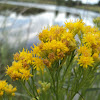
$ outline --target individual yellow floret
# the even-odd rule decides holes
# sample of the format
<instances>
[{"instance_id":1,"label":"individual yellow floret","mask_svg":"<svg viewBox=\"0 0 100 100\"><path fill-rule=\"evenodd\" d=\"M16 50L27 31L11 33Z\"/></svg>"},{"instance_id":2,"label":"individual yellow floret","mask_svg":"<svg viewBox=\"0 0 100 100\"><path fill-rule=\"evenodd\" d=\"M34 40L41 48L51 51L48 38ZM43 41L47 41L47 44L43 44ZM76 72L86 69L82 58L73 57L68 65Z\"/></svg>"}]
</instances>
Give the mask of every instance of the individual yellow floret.
<instances>
[{"instance_id":1,"label":"individual yellow floret","mask_svg":"<svg viewBox=\"0 0 100 100\"><path fill-rule=\"evenodd\" d=\"M83 36L82 42L85 43L86 43L87 46L90 47L95 48L96 47L98 42L99 42L100 38L99 39L99 34L95 34L90 33L86 34Z\"/></svg>"},{"instance_id":2,"label":"individual yellow floret","mask_svg":"<svg viewBox=\"0 0 100 100\"><path fill-rule=\"evenodd\" d=\"M42 58L36 57L34 57L33 60L33 68L37 70L38 71L45 69L44 68L44 64Z\"/></svg>"},{"instance_id":3,"label":"individual yellow floret","mask_svg":"<svg viewBox=\"0 0 100 100\"><path fill-rule=\"evenodd\" d=\"M99 59L99 54L98 53L94 53L92 56L95 61Z\"/></svg>"},{"instance_id":4,"label":"individual yellow floret","mask_svg":"<svg viewBox=\"0 0 100 100\"><path fill-rule=\"evenodd\" d=\"M78 49L79 56L80 54L86 56L91 56L92 51L90 47L89 49L86 45L82 46Z\"/></svg>"},{"instance_id":5,"label":"individual yellow floret","mask_svg":"<svg viewBox=\"0 0 100 100\"><path fill-rule=\"evenodd\" d=\"M80 59L78 60L78 64L81 64L79 65L84 67L82 68L87 68L89 66L93 66L93 64L94 62L92 57L80 56Z\"/></svg>"},{"instance_id":6,"label":"individual yellow floret","mask_svg":"<svg viewBox=\"0 0 100 100\"><path fill-rule=\"evenodd\" d=\"M19 71L21 74L21 79L24 80L28 80L30 76L31 78L32 74L30 74L30 71L31 69L28 70L24 69L19 69Z\"/></svg>"}]
</instances>

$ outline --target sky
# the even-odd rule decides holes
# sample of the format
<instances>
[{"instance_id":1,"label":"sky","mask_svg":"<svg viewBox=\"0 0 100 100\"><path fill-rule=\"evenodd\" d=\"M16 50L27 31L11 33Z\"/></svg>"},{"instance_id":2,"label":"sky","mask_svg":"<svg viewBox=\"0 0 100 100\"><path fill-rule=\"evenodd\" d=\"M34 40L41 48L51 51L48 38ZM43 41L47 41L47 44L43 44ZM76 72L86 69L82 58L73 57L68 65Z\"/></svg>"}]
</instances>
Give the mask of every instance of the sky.
<instances>
[{"instance_id":1,"label":"sky","mask_svg":"<svg viewBox=\"0 0 100 100\"><path fill-rule=\"evenodd\" d=\"M94 4L98 3L99 0L80 0L84 3Z\"/></svg>"},{"instance_id":2,"label":"sky","mask_svg":"<svg viewBox=\"0 0 100 100\"><path fill-rule=\"evenodd\" d=\"M82 3L87 4L97 4L99 0L80 0L78 1L82 1ZM73 1L77 1L78 0L73 0ZM69 0L64 0L67 1Z\"/></svg>"}]
</instances>

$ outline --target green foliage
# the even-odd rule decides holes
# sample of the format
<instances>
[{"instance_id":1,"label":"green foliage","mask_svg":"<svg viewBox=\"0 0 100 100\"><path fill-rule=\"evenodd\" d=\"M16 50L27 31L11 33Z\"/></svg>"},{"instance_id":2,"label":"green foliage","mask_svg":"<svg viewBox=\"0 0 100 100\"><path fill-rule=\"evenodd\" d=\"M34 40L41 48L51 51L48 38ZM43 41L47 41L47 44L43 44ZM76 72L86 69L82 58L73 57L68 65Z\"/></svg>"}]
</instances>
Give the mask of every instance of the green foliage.
<instances>
[{"instance_id":1,"label":"green foliage","mask_svg":"<svg viewBox=\"0 0 100 100\"><path fill-rule=\"evenodd\" d=\"M100 17L96 17L98 18L93 19L93 21L96 27L98 27L100 31Z\"/></svg>"}]
</instances>

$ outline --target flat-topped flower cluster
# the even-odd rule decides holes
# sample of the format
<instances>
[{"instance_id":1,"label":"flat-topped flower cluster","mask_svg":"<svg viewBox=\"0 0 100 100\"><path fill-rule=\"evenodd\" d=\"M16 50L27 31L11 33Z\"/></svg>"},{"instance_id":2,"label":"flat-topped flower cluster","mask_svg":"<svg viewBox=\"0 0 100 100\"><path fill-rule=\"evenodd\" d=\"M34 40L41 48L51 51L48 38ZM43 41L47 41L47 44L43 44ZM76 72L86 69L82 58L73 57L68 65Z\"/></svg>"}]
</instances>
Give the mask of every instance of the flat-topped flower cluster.
<instances>
[{"instance_id":1,"label":"flat-topped flower cluster","mask_svg":"<svg viewBox=\"0 0 100 100\"><path fill-rule=\"evenodd\" d=\"M6 92L6 95L11 96L15 96L15 93L17 89L15 88L17 87L14 87L10 84L9 84L4 80L1 81L0 79L0 97L4 95Z\"/></svg>"},{"instance_id":2,"label":"flat-topped flower cluster","mask_svg":"<svg viewBox=\"0 0 100 100\"><path fill-rule=\"evenodd\" d=\"M89 26L86 26L84 22L82 20L78 20L75 22L71 22L73 21L67 22L65 22L65 27L63 26L53 26L46 28L41 32L39 34L39 38L41 41L42 42L38 44L33 46L31 51L25 50L23 48L22 52L20 51L15 54L14 55L14 60L11 67L8 66L7 69L6 73L14 80L22 79L23 80L28 80L29 78L29 77L33 76L33 73L31 73L31 68L38 70L44 70L45 66L50 69L54 69L55 71L55 63L60 61L61 63L63 59L69 55L74 51L76 56L77 56L77 59L76 59L78 63L77 64L84 68L92 67L100 61L100 56L99 58L100 52L100 32L97 28Z\"/></svg>"}]
</instances>

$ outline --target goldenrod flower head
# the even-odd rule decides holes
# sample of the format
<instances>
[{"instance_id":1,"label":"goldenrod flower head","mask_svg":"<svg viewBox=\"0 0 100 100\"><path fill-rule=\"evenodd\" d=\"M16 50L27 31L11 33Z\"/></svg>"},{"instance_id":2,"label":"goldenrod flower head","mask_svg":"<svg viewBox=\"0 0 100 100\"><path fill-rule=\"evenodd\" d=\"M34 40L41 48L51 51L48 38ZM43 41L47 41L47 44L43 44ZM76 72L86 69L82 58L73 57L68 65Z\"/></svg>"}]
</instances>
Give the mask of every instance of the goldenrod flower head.
<instances>
[{"instance_id":1,"label":"goldenrod flower head","mask_svg":"<svg viewBox=\"0 0 100 100\"><path fill-rule=\"evenodd\" d=\"M65 32L67 33L63 34L61 39L62 41L66 39L68 41L74 41L75 43L75 41L73 33L69 32Z\"/></svg>"},{"instance_id":2,"label":"goldenrod flower head","mask_svg":"<svg viewBox=\"0 0 100 100\"><path fill-rule=\"evenodd\" d=\"M1 81L3 80L0 80L0 91L4 89L7 84L5 80Z\"/></svg>"},{"instance_id":3,"label":"goldenrod flower head","mask_svg":"<svg viewBox=\"0 0 100 100\"><path fill-rule=\"evenodd\" d=\"M66 32L66 28L62 26L61 27L57 25L58 26L53 26L43 30L40 34L39 32L39 38L42 42L46 42L50 41L55 40L59 41L60 40L63 33Z\"/></svg>"},{"instance_id":4,"label":"goldenrod flower head","mask_svg":"<svg viewBox=\"0 0 100 100\"><path fill-rule=\"evenodd\" d=\"M27 64L27 65L31 65L32 63L32 58L33 56L31 52L29 52L26 48L26 51L23 47L22 53L20 50L18 54L18 52L14 54L14 60L16 61L20 61L21 63L26 62ZM27 66L27 67L28 67L29 66Z\"/></svg>"},{"instance_id":5,"label":"goldenrod flower head","mask_svg":"<svg viewBox=\"0 0 100 100\"><path fill-rule=\"evenodd\" d=\"M37 46L34 44L33 43L34 47L35 48L31 47L33 51L32 52L34 56L37 55L35 56L40 56L41 51L40 50L42 46L41 47L42 44L42 43Z\"/></svg>"},{"instance_id":6,"label":"goldenrod flower head","mask_svg":"<svg viewBox=\"0 0 100 100\"><path fill-rule=\"evenodd\" d=\"M21 78L22 74L18 71L17 70L13 70L13 72L9 75L13 80L17 80ZM8 70L9 72L9 69Z\"/></svg>"},{"instance_id":7,"label":"goldenrod flower head","mask_svg":"<svg viewBox=\"0 0 100 100\"><path fill-rule=\"evenodd\" d=\"M99 58L99 54L98 53L94 53L92 56L94 60L98 60Z\"/></svg>"},{"instance_id":8,"label":"goldenrod flower head","mask_svg":"<svg viewBox=\"0 0 100 100\"><path fill-rule=\"evenodd\" d=\"M4 96L3 95L5 92L7 95L14 96L15 93L17 89L15 88L17 87L13 87L11 84L7 84L7 82L5 80L3 81L0 80L0 96Z\"/></svg>"},{"instance_id":9,"label":"goldenrod flower head","mask_svg":"<svg viewBox=\"0 0 100 100\"><path fill-rule=\"evenodd\" d=\"M19 53L18 52L14 54L14 60L19 60Z\"/></svg>"},{"instance_id":10,"label":"goldenrod flower head","mask_svg":"<svg viewBox=\"0 0 100 100\"><path fill-rule=\"evenodd\" d=\"M48 54L48 57L52 63L56 58L55 57L55 56L54 52L52 52ZM57 49L57 52L60 52L60 49Z\"/></svg>"},{"instance_id":11,"label":"goldenrod flower head","mask_svg":"<svg viewBox=\"0 0 100 100\"><path fill-rule=\"evenodd\" d=\"M68 30L74 33L75 36L75 34L79 34L80 36L80 32L84 26L84 22L81 21L83 20L77 20L76 22L70 21L71 22L66 22L65 25L67 29L70 29Z\"/></svg>"},{"instance_id":12,"label":"goldenrod flower head","mask_svg":"<svg viewBox=\"0 0 100 100\"><path fill-rule=\"evenodd\" d=\"M97 41L98 37L97 34L93 34L89 33L87 35L86 33L83 37L83 43L87 43L85 44L89 47L96 46L97 45Z\"/></svg>"},{"instance_id":13,"label":"goldenrod flower head","mask_svg":"<svg viewBox=\"0 0 100 100\"><path fill-rule=\"evenodd\" d=\"M71 51L75 50L76 46L76 41L75 41L73 33L69 32L68 32L64 34L63 34L61 39L62 43L63 43L69 48L69 52L73 52Z\"/></svg>"},{"instance_id":14,"label":"goldenrod flower head","mask_svg":"<svg viewBox=\"0 0 100 100\"><path fill-rule=\"evenodd\" d=\"M56 57L60 52L67 53L69 51L69 48L63 43L60 41L53 40L54 41L48 42L43 44L43 46L41 50L41 55L45 55L44 58L46 55L48 55L53 52ZM59 50L59 52L55 52ZM43 52L42 52L43 51ZM43 53L43 54L42 54Z\"/></svg>"},{"instance_id":15,"label":"goldenrod flower head","mask_svg":"<svg viewBox=\"0 0 100 100\"><path fill-rule=\"evenodd\" d=\"M89 66L93 66L94 60L93 62L93 58L88 56L89 57L85 56L82 55L82 57L81 55L79 61L78 59L78 64L81 64L79 65L84 67L82 68L87 68Z\"/></svg>"},{"instance_id":16,"label":"goldenrod flower head","mask_svg":"<svg viewBox=\"0 0 100 100\"><path fill-rule=\"evenodd\" d=\"M43 63L49 68L51 67L51 64L49 60L47 59L43 59Z\"/></svg>"},{"instance_id":17,"label":"goldenrod flower head","mask_svg":"<svg viewBox=\"0 0 100 100\"><path fill-rule=\"evenodd\" d=\"M85 56L91 56L92 51L90 47L89 49L86 45L82 46L81 46L79 50L78 48L79 56L81 54Z\"/></svg>"},{"instance_id":18,"label":"goldenrod flower head","mask_svg":"<svg viewBox=\"0 0 100 100\"><path fill-rule=\"evenodd\" d=\"M8 65L8 69L7 67L6 71L7 69L6 74L8 75L14 80L23 79L24 80L28 80L29 77L31 77L30 71L31 70L24 67L26 65L23 66L21 62L20 61L16 62L15 61L11 64L13 65L9 67Z\"/></svg>"},{"instance_id":19,"label":"goldenrod flower head","mask_svg":"<svg viewBox=\"0 0 100 100\"><path fill-rule=\"evenodd\" d=\"M22 53L21 51L19 56L21 61L24 62L28 62L26 63L31 65L33 61L32 59L33 57L32 53L30 52L26 49L26 51L23 47Z\"/></svg>"},{"instance_id":20,"label":"goldenrod flower head","mask_svg":"<svg viewBox=\"0 0 100 100\"><path fill-rule=\"evenodd\" d=\"M82 33L84 34L93 33L99 32L98 28L89 26L84 26L82 29Z\"/></svg>"},{"instance_id":21,"label":"goldenrod flower head","mask_svg":"<svg viewBox=\"0 0 100 100\"><path fill-rule=\"evenodd\" d=\"M15 68L17 70L21 68L22 68L22 64L19 60L18 62L14 61L13 60L12 65L11 67Z\"/></svg>"},{"instance_id":22,"label":"goldenrod flower head","mask_svg":"<svg viewBox=\"0 0 100 100\"><path fill-rule=\"evenodd\" d=\"M42 72L44 68L44 64L42 58L36 57L34 57L33 60L33 68L37 70L38 71L42 70Z\"/></svg>"},{"instance_id":23,"label":"goldenrod flower head","mask_svg":"<svg viewBox=\"0 0 100 100\"><path fill-rule=\"evenodd\" d=\"M25 51L24 47L22 51L19 51L19 53L14 54L14 60L16 60L12 62L12 66L9 67L9 65L6 70L7 70L6 73L8 75L14 80L22 79L23 80L28 80L30 76L31 77L32 76L30 72L30 65L33 65L33 53L28 51L27 48Z\"/></svg>"},{"instance_id":24,"label":"goldenrod flower head","mask_svg":"<svg viewBox=\"0 0 100 100\"><path fill-rule=\"evenodd\" d=\"M39 39L44 42L45 42L49 41L50 33L51 32L47 29L45 29L40 33L39 34Z\"/></svg>"},{"instance_id":25,"label":"goldenrod flower head","mask_svg":"<svg viewBox=\"0 0 100 100\"><path fill-rule=\"evenodd\" d=\"M19 71L21 74L21 79L24 80L28 80L30 76L31 78L32 74L30 74L30 71L31 69L28 70L24 69L19 69Z\"/></svg>"}]
</instances>

